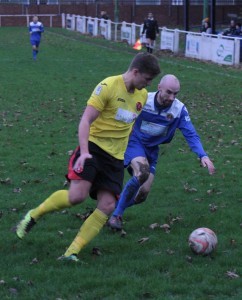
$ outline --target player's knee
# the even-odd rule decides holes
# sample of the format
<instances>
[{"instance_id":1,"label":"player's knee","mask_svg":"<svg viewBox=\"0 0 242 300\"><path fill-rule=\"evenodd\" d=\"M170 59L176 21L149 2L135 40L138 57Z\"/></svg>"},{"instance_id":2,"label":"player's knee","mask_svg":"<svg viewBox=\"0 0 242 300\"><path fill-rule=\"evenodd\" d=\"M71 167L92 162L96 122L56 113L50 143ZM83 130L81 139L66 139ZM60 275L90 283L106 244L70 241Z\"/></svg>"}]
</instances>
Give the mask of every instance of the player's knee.
<instances>
[{"instance_id":1,"label":"player's knee","mask_svg":"<svg viewBox=\"0 0 242 300\"><path fill-rule=\"evenodd\" d=\"M115 205L116 203L114 202L110 202L106 204L106 206L102 209L103 213L107 214L105 215L110 215L115 209L116 205Z\"/></svg>"},{"instance_id":2,"label":"player's knee","mask_svg":"<svg viewBox=\"0 0 242 300\"><path fill-rule=\"evenodd\" d=\"M69 191L69 200L72 205L74 205L84 202L87 197L87 195L83 193L77 193Z\"/></svg>"},{"instance_id":3,"label":"player's knee","mask_svg":"<svg viewBox=\"0 0 242 300\"><path fill-rule=\"evenodd\" d=\"M138 180L141 186L148 178L150 173L149 166L148 164L140 164L140 168L139 173L137 177Z\"/></svg>"}]
</instances>

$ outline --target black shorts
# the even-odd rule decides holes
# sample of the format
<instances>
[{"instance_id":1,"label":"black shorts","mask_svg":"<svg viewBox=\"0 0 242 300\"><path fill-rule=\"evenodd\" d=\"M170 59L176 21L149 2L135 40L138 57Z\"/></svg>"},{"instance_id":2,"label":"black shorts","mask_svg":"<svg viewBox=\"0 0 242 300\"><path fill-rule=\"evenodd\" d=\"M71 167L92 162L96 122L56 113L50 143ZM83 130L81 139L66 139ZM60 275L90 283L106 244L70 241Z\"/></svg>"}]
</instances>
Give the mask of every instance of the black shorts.
<instances>
[{"instance_id":1,"label":"black shorts","mask_svg":"<svg viewBox=\"0 0 242 300\"><path fill-rule=\"evenodd\" d=\"M146 38L153 40L156 40L156 33L155 32L151 32L147 31L146 34Z\"/></svg>"},{"instance_id":2,"label":"black shorts","mask_svg":"<svg viewBox=\"0 0 242 300\"><path fill-rule=\"evenodd\" d=\"M92 156L92 159L87 159L82 172L78 173L73 170L73 167L77 159L80 155L80 147L78 146L72 155L70 159L68 169L68 173L66 176L68 180L86 180L92 183L92 186L90 191L90 195L93 199L97 199L97 190L107 190L114 194L117 199L118 199L121 192L124 178L124 160L119 160L113 157L96 145L95 143L89 142L89 151Z\"/></svg>"}]
</instances>

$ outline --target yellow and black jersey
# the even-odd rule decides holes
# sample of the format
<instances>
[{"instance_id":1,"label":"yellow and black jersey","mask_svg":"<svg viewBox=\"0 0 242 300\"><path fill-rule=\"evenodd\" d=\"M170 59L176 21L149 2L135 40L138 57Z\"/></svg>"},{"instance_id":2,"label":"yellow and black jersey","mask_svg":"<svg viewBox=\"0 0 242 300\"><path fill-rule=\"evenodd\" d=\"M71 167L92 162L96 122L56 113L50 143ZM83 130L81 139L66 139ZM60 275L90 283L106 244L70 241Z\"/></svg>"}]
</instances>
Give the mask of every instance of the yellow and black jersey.
<instances>
[{"instance_id":1,"label":"yellow and black jersey","mask_svg":"<svg viewBox=\"0 0 242 300\"><path fill-rule=\"evenodd\" d=\"M134 93L129 93L126 88L122 75L114 76L105 79L97 85L87 103L87 105L91 105L100 112L99 117L91 124L89 140L96 144L105 151L114 157L123 160L130 132L133 124L135 120L140 113L144 104L145 104L147 97L147 90L145 89L139 90L135 89Z\"/></svg>"}]
</instances>

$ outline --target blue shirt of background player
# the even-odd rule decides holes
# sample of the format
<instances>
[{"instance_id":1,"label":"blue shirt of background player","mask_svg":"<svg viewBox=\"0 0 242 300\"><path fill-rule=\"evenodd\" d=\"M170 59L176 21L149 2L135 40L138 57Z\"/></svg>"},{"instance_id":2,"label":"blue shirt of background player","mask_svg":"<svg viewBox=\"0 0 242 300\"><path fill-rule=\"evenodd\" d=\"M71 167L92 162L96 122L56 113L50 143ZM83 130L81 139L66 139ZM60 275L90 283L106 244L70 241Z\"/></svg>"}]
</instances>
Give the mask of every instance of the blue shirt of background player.
<instances>
[{"instance_id":1,"label":"blue shirt of background player","mask_svg":"<svg viewBox=\"0 0 242 300\"><path fill-rule=\"evenodd\" d=\"M44 33L44 27L42 23L38 21L31 21L29 25L29 32L31 33L30 38L31 43L33 46L33 44L38 46L41 40L41 35L43 31Z\"/></svg>"}]
</instances>

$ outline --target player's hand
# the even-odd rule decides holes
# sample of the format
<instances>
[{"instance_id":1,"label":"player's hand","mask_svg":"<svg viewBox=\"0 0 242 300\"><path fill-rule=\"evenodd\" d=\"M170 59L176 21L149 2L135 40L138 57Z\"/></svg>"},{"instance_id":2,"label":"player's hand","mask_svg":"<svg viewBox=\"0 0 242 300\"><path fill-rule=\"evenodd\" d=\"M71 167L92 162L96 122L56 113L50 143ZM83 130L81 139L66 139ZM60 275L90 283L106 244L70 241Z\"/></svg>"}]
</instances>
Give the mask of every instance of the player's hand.
<instances>
[{"instance_id":1,"label":"player's hand","mask_svg":"<svg viewBox=\"0 0 242 300\"><path fill-rule=\"evenodd\" d=\"M212 161L208 158L210 157L205 156L201 158L200 163L201 161L201 166L203 167L207 167L208 169L209 174L212 175L215 173L215 168Z\"/></svg>"},{"instance_id":2,"label":"player's hand","mask_svg":"<svg viewBox=\"0 0 242 300\"><path fill-rule=\"evenodd\" d=\"M75 172L80 173L84 170L83 169L86 159L91 159L92 157L92 155L88 153L83 153L85 154L80 155L75 164L73 168Z\"/></svg>"}]
</instances>

